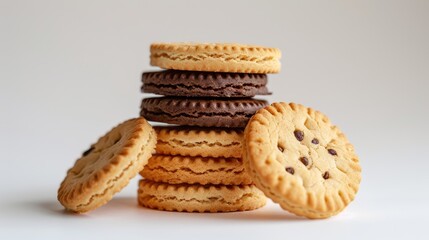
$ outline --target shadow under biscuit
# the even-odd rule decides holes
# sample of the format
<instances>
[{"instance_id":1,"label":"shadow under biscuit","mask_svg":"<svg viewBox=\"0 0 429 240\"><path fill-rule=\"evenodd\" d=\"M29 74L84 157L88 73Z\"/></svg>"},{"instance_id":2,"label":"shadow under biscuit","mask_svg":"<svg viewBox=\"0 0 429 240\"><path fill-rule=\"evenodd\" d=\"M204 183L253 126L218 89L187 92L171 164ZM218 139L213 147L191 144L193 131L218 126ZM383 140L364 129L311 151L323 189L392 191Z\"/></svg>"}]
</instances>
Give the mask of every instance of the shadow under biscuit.
<instances>
[{"instance_id":1,"label":"shadow under biscuit","mask_svg":"<svg viewBox=\"0 0 429 240\"><path fill-rule=\"evenodd\" d=\"M26 202L14 202L13 205L18 206L25 212L36 212L51 216L89 218L96 215L100 216L107 215L111 216L126 211L140 211L143 218L154 218L164 221L168 220L187 219L203 220L242 221L256 222L265 221L263 222L270 221L275 222L308 221L307 219L293 215L285 211L283 211L277 206L269 204L265 207L260 209L250 211L238 212L212 213L197 213L160 211L139 206L135 197L118 197L112 199L108 204L88 214L78 214L64 209L57 201L49 200Z\"/></svg>"},{"instance_id":2,"label":"shadow under biscuit","mask_svg":"<svg viewBox=\"0 0 429 240\"><path fill-rule=\"evenodd\" d=\"M61 216L80 217L89 217L92 215L103 215L110 214L117 212L124 212L124 210L130 210L135 211L138 206L135 197L117 197L119 198L114 198L105 206L100 207L100 208L87 214L81 214L77 213L67 210L56 201L47 201L31 202L27 203L29 208L39 211L43 212L46 214Z\"/></svg>"},{"instance_id":3,"label":"shadow under biscuit","mask_svg":"<svg viewBox=\"0 0 429 240\"><path fill-rule=\"evenodd\" d=\"M77 217L88 217L87 215L75 213L64 208L57 202L59 201L41 201L37 202L30 203L30 204L34 204L34 208L35 208L43 213L50 215Z\"/></svg>"},{"instance_id":4,"label":"shadow under biscuit","mask_svg":"<svg viewBox=\"0 0 429 240\"><path fill-rule=\"evenodd\" d=\"M140 206L139 207L142 212L142 215L152 218L162 219L163 221L168 220L174 221L178 219L186 220L211 221L215 220L228 221L232 221L265 222L269 221L276 222L291 222L308 221L308 219L291 214L283 210L278 206L268 203L266 206L256 210L236 212L227 212L209 213L187 212L179 212L161 211L157 209L152 209Z\"/></svg>"},{"instance_id":5,"label":"shadow under biscuit","mask_svg":"<svg viewBox=\"0 0 429 240\"><path fill-rule=\"evenodd\" d=\"M86 217L85 215L81 215L65 210L58 201L54 200L41 199L25 200L14 200L16 199L4 202L2 207L3 211L2 214L6 215L10 214L17 218L24 216L33 215L55 217L68 217L81 216Z\"/></svg>"},{"instance_id":6,"label":"shadow under biscuit","mask_svg":"<svg viewBox=\"0 0 429 240\"><path fill-rule=\"evenodd\" d=\"M256 221L254 222L263 221L265 222L270 221L284 221L282 222L291 221L308 221L307 219L297 216L291 214L285 211L277 209L270 209L272 210L264 209L253 210L255 211L243 212L239 212L209 215L208 217L225 220L236 221Z\"/></svg>"}]
</instances>

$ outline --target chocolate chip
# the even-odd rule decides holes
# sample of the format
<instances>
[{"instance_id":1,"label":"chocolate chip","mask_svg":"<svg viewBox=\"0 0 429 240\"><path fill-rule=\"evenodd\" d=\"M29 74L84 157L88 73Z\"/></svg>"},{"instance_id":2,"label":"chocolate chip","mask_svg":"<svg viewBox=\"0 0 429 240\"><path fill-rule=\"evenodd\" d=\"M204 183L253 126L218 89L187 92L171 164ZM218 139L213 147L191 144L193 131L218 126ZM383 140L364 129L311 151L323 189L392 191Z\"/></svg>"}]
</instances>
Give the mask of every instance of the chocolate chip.
<instances>
[{"instance_id":1,"label":"chocolate chip","mask_svg":"<svg viewBox=\"0 0 429 240\"><path fill-rule=\"evenodd\" d=\"M294 169L291 167L287 167L285 170L292 175L294 174Z\"/></svg>"},{"instance_id":2,"label":"chocolate chip","mask_svg":"<svg viewBox=\"0 0 429 240\"><path fill-rule=\"evenodd\" d=\"M323 175L322 177L326 180L327 179L330 177L329 174L329 173L327 170Z\"/></svg>"},{"instance_id":3,"label":"chocolate chip","mask_svg":"<svg viewBox=\"0 0 429 240\"><path fill-rule=\"evenodd\" d=\"M314 144L319 144L319 140L316 138L314 138L311 142Z\"/></svg>"},{"instance_id":4,"label":"chocolate chip","mask_svg":"<svg viewBox=\"0 0 429 240\"><path fill-rule=\"evenodd\" d=\"M94 150L94 147L90 147L89 149L83 152L82 156L85 157L86 156Z\"/></svg>"},{"instance_id":5,"label":"chocolate chip","mask_svg":"<svg viewBox=\"0 0 429 240\"><path fill-rule=\"evenodd\" d=\"M301 157L300 160L305 166L308 166L309 162L307 157Z\"/></svg>"},{"instance_id":6,"label":"chocolate chip","mask_svg":"<svg viewBox=\"0 0 429 240\"><path fill-rule=\"evenodd\" d=\"M295 130L294 133L295 136L298 141L302 141L304 138L304 132L299 130Z\"/></svg>"},{"instance_id":7,"label":"chocolate chip","mask_svg":"<svg viewBox=\"0 0 429 240\"><path fill-rule=\"evenodd\" d=\"M278 148L280 152L284 152L284 148L279 145L278 144Z\"/></svg>"},{"instance_id":8,"label":"chocolate chip","mask_svg":"<svg viewBox=\"0 0 429 240\"><path fill-rule=\"evenodd\" d=\"M329 154L336 156L337 154L337 152L333 149L328 149Z\"/></svg>"}]
</instances>

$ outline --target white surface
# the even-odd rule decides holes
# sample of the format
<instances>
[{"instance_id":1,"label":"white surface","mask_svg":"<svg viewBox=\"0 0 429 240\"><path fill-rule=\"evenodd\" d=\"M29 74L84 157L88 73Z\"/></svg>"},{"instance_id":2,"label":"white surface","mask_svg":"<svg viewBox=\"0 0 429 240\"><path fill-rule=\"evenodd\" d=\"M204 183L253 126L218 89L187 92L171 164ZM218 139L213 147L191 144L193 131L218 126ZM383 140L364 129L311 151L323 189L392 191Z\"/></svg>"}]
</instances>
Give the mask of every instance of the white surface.
<instances>
[{"instance_id":1,"label":"white surface","mask_svg":"<svg viewBox=\"0 0 429 240\"><path fill-rule=\"evenodd\" d=\"M309 239L404 239L428 239L427 224L429 195L427 184L429 180L428 138L429 40L429 1L278 1L255 3L248 1L181 1L173 2L149 1L0 1L0 146L1 160L0 189L0 239L115 239L154 239L164 237L179 239L221 239L225 238L268 239L290 239L298 237ZM137 116L142 95L139 91L141 72L156 69L149 66L149 44L155 41L193 41L250 43L279 47L283 53L281 74L270 76L269 88L274 92L269 101L296 101L323 111L344 131L356 147L363 167L363 180L356 200L339 216L327 220L311 221L293 217L272 204L255 212L223 214L190 214L159 212L136 207L137 178L110 203L95 211L81 216L65 214L56 200L56 191L67 170L84 149L99 136L118 123L128 118Z\"/></svg>"}]
</instances>

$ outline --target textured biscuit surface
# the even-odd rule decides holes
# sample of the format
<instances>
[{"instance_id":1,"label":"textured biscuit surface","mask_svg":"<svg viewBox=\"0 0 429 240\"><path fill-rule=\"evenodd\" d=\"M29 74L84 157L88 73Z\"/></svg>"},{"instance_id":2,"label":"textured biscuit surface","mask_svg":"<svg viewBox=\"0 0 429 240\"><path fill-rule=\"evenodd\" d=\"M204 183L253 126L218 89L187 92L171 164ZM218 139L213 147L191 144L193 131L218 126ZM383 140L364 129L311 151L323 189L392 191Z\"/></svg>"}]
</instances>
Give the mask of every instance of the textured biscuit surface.
<instances>
[{"instance_id":1,"label":"textured biscuit surface","mask_svg":"<svg viewBox=\"0 0 429 240\"><path fill-rule=\"evenodd\" d=\"M194 156L210 157L241 158L242 156L242 150L243 132L241 129L227 128L207 128L170 126L172 127L155 127L158 139L156 147L156 152L160 154L171 155Z\"/></svg>"},{"instance_id":2,"label":"textured biscuit surface","mask_svg":"<svg viewBox=\"0 0 429 240\"><path fill-rule=\"evenodd\" d=\"M280 71L280 62L281 54L280 49L263 47L237 44L189 43L153 43L150 48L151 54L150 58L152 66L156 66L167 69L194 71L225 72L250 73L276 73Z\"/></svg>"},{"instance_id":3,"label":"textured biscuit surface","mask_svg":"<svg viewBox=\"0 0 429 240\"><path fill-rule=\"evenodd\" d=\"M113 196L117 192L127 185L130 179L137 175L142 169L147 162L155 148L156 140L156 134L153 128L142 118L137 118L126 121L114 128L95 143L78 159L73 167L69 170L58 191L58 199L65 208L72 211L80 213L86 212L94 209L108 202Z\"/></svg>"},{"instance_id":4,"label":"textured biscuit surface","mask_svg":"<svg viewBox=\"0 0 429 240\"><path fill-rule=\"evenodd\" d=\"M216 99L198 98L161 97L154 98L145 98L142 102L140 115L151 121L161 122L181 125L207 127L221 127L244 128L252 115L258 110L268 104L265 100L261 100L244 98L232 99L220 98Z\"/></svg>"},{"instance_id":5,"label":"textured biscuit surface","mask_svg":"<svg viewBox=\"0 0 429 240\"><path fill-rule=\"evenodd\" d=\"M244 211L257 209L265 205L266 199L263 193L253 185L228 186L220 185L197 185L179 184L175 185L171 184L153 182L148 180L139 180L138 201L140 205L154 209L170 211L189 212L221 212Z\"/></svg>"},{"instance_id":6,"label":"textured biscuit surface","mask_svg":"<svg viewBox=\"0 0 429 240\"><path fill-rule=\"evenodd\" d=\"M245 166L256 185L269 197L274 201L280 204L282 208L296 214L310 218L327 218L340 212L353 200L358 190L361 178L361 168L353 147L342 132L323 114L310 108L292 103L275 103L263 109L253 116L245 130L245 139L243 143L243 159Z\"/></svg>"},{"instance_id":7,"label":"textured biscuit surface","mask_svg":"<svg viewBox=\"0 0 429 240\"><path fill-rule=\"evenodd\" d=\"M168 71L148 72L143 73L142 78L143 83L142 90L143 92L169 96L202 97L252 97L256 95L265 95L270 94L266 86L267 82L267 74L231 73L202 72L190 71L186 71L166 70Z\"/></svg>"},{"instance_id":8,"label":"textured biscuit surface","mask_svg":"<svg viewBox=\"0 0 429 240\"><path fill-rule=\"evenodd\" d=\"M246 172L241 159L231 158L192 157L182 156L159 155L155 155L150 158L148 163L140 174L146 179L158 182L163 182L173 184L179 184L184 183L191 184L195 184L195 183L204 185L209 184L238 185L248 185L252 183L252 181Z\"/></svg>"}]
</instances>

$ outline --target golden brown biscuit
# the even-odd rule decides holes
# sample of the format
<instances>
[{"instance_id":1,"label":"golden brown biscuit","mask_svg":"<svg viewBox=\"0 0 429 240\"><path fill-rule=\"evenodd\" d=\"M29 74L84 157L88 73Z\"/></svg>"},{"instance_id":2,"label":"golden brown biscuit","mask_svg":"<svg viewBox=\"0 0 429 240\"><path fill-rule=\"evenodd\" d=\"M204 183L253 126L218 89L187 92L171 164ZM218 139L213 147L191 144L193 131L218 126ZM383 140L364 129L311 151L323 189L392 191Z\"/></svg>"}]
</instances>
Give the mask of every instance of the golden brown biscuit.
<instances>
[{"instance_id":1,"label":"golden brown biscuit","mask_svg":"<svg viewBox=\"0 0 429 240\"><path fill-rule=\"evenodd\" d=\"M94 209L108 202L113 196L117 192L127 185L130 179L140 172L150 157L155 148L156 140L156 133L144 118L137 118L126 121L114 128L84 152L81 158L77 160L74 166L68 170L67 175L61 184L58 193L58 199L65 208L72 211L80 213L86 212Z\"/></svg>"},{"instance_id":2,"label":"golden brown biscuit","mask_svg":"<svg viewBox=\"0 0 429 240\"><path fill-rule=\"evenodd\" d=\"M184 183L191 184L195 184L195 183L204 185L209 184L238 185L247 185L252 183L251 179L246 173L241 159L233 158L189 157L181 156L159 155L155 155L150 158L148 163L140 174L146 179L158 182L163 182L171 184L179 184Z\"/></svg>"},{"instance_id":3,"label":"golden brown biscuit","mask_svg":"<svg viewBox=\"0 0 429 240\"><path fill-rule=\"evenodd\" d=\"M138 201L140 205L154 209L170 211L189 212L221 212L244 211L253 210L261 207L265 205L266 199L263 193L253 185L230 186L218 185L189 185L185 184L173 185L162 183L158 183L146 180L140 180L138 194Z\"/></svg>"},{"instance_id":4,"label":"golden brown biscuit","mask_svg":"<svg viewBox=\"0 0 429 240\"><path fill-rule=\"evenodd\" d=\"M330 122L326 116L316 110L292 103L275 103L261 110L253 116L245 130L244 151L243 159L245 166L256 185L269 197L274 201L280 204L282 208L296 214L310 218L326 218L338 214L353 200L358 190L361 177L361 168L353 147L342 132Z\"/></svg>"},{"instance_id":5,"label":"golden brown biscuit","mask_svg":"<svg viewBox=\"0 0 429 240\"><path fill-rule=\"evenodd\" d=\"M155 43L150 46L151 55L150 57L152 66L157 66L165 69L184 70L219 72L254 73L276 73L280 71L280 62L281 54L280 49L238 44L210 43Z\"/></svg>"},{"instance_id":6,"label":"golden brown biscuit","mask_svg":"<svg viewBox=\"0 0 429 240\"><path fill-rule=\"evenodd\" d=\"M158 141L156 147L156 151L158 154L171 155L194 156L210 157L241 158L242 150L243 133L241 129L206 128L188 127L179 127L155 127L158 137Z\"/></svg>"}]
</instances>

